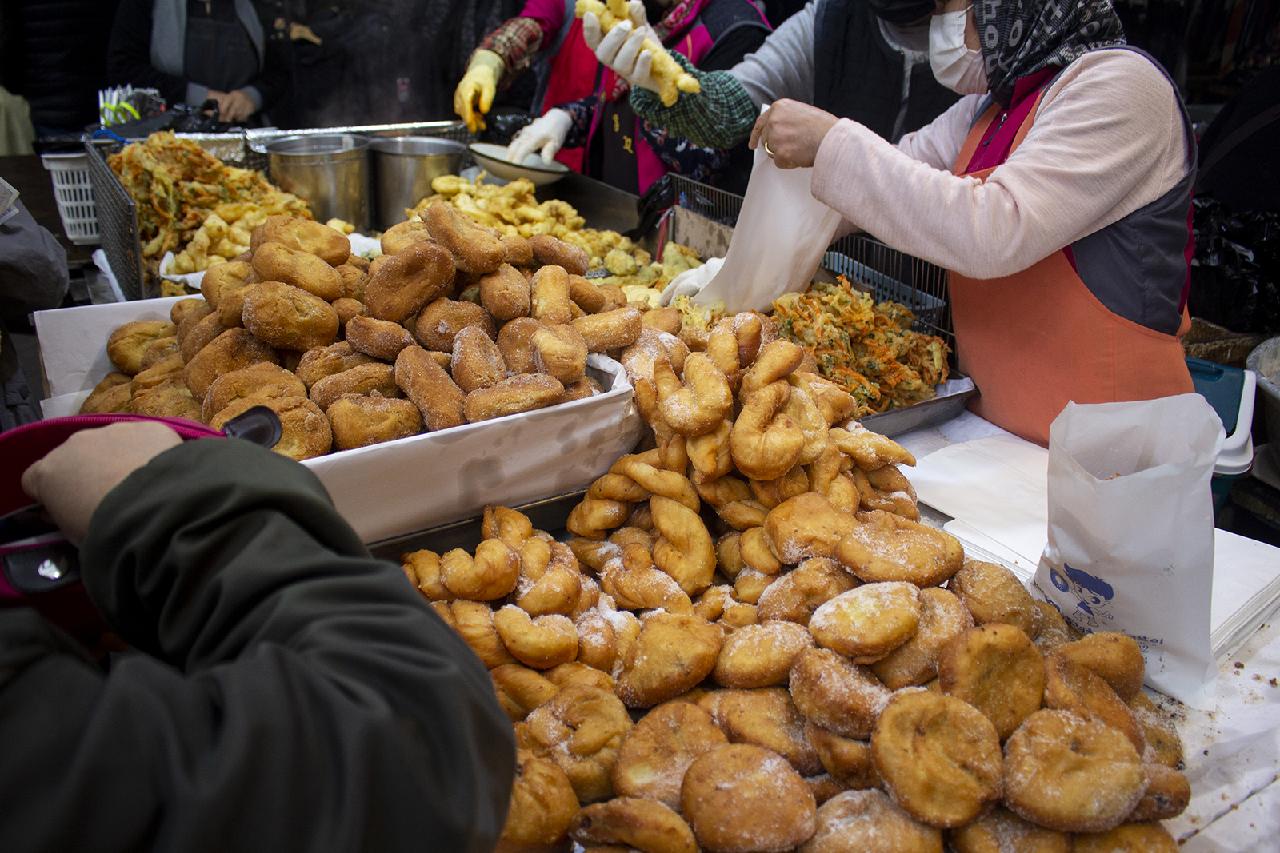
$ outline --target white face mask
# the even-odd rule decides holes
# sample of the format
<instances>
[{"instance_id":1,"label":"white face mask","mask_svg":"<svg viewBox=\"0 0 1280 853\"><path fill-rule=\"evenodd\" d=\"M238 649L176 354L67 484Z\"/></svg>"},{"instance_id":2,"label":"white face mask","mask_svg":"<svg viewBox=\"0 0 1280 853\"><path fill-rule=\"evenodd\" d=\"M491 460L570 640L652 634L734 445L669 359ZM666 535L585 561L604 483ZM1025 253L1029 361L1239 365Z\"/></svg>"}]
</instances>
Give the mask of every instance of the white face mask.
<instances>
[{"instance_id":1,"label":"white face mask","mask_svg":"<svg viewBox=\"0 0 1280 853\"><path fill-rule=\"evenodd\" d=\"M936 79L944 86L960 94L982 94L988 91L983 59L981 51L969 49L965 43L965 32L969 9L935 15L930 19L929 36L929 50L930 64Z\"/></svg>"}]
</instances>

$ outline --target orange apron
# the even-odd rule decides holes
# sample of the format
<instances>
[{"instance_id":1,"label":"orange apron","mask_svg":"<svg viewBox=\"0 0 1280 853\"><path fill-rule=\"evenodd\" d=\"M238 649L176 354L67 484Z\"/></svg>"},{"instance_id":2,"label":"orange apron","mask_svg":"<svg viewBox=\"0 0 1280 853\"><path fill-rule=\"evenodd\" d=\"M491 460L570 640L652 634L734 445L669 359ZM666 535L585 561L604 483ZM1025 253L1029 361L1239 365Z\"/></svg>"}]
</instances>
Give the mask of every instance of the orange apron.
<instances>
[{"instance_id":1,"label":"orange apron","mask_svg":"<svg viewBox=\"0 0 1280 853\"><path fill-rule=\"evenodd\" d=\"M1017 274L985 281L949 273L949 290L960 369L971 376L981 392L971 407L981 417L1027 440L1047 446L1050 424L1068 402L1091 403L1155 399L1194 390L1179 339L1191 325L1185 309L1177 336L1153 330L1114 313L1095 296L1073 268L1063 248ZM961 175L1000 108L995 104L973 127L952 170ZM1032 125L1042 94L1014 138L1010 153L1020 145ZM995 167L968 175L984 181Z\"/></svg>"}]
</instances>

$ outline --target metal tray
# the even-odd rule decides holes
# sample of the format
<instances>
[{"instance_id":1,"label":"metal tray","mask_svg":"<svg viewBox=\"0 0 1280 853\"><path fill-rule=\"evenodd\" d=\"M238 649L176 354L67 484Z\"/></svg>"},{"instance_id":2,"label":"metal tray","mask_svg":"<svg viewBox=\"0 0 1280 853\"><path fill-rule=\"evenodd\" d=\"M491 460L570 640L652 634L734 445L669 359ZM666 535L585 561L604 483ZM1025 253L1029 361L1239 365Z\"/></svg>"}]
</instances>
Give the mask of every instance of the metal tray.
<instances>
[{"instance_id":1,"label":"metal tray","mask_svg":"<svg viewBox=\"0 0 1280 853\"><path fill-rule=\"evenodd\" d=\"M889 437L899 436L914 430L948 421L962 413L968 402L978 392L971 378L954 372L946 383L939 387L939 394L933 399L905 407L867 416L858 420L865 428Z\"/></svg>"},{"instance_id":2,"label":"metal tray","mask_svg":"<svg viewBox=\"0 0 1280 853\"><path fill-rule=\"evenodd\" d=\"M369 549L375 557L399 563L403 553L426 548L441 554L456 547L473 551L483 539L481 530L482 516L478 516L370 544ZM530 518L535 529L545 531L560 540L567 536L565 525L571 510L585 497L585 490L578 490L513 507Z\"/></svg>"}]
</instances>

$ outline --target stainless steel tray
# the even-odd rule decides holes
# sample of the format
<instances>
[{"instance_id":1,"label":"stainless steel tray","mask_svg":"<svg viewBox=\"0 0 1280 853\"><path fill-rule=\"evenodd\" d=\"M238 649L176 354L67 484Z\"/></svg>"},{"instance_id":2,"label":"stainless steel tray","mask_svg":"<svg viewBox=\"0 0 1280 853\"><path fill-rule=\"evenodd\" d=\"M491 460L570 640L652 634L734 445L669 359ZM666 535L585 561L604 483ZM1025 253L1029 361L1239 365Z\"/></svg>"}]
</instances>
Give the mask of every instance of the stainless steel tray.
<instances>
[{"instance_id":1,"label":"stainless steel tray","mask_svg":"<svg viewBox=\"0 0 1280 853\"><path fill-rule=\"evenodd\" d=\"M426 548L441 553L457 548L473 551L483 539L481 531L482 517L478 516L402 536L373 543L367 547L375 557L399 563L402 553ZM585 490L578 490L513 507L529 517L535 529L542 530L561 540L566 536L565 526L569 513L585 496Z\"/></svg>"},{"instance_id":2,"label":"stainless steel tray","mask_svg":"<svg viewBox=\"0 0 1280 853\"><path fill-rule=\"evenodd\" d=\"M898 436L914 430L948 421L962 413L968 402L978 392L971 378L954 372L950 379L940 387L938 395L933 399L902 408L894 409L864 417L859 422L868 429L889 437Z\"/></svg>"}]
</instances>

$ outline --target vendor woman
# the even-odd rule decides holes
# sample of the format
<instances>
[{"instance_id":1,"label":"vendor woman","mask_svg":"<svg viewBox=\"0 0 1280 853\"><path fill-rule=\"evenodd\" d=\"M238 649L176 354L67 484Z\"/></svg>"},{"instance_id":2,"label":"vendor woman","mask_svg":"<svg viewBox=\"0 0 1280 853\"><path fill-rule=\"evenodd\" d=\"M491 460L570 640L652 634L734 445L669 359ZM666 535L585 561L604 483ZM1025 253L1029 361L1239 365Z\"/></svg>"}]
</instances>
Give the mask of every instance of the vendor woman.
<instances>
[{"instance_id":1,"label":"vendor woman","mask_svg":"<svg viewBox=\"0 0 1280 853\"><path fill-rule=\"evenodd\" d=\"M1046 445L1050 424L1068 401L1087 403L1149 399L1193 391L1179 339L1189 323L1185 310L1191 241L1189 213L1195 158L1192 129L1172 83L1154 59L1125 45L1123 30L1109 0L987 0L967 7L965 0L952 0L930 22L930 63L939 82L966 96L933 122L893 146L861 124L794 101L779 101L757 122L751 137L781 168L814 167L811 193L857 227L895 248L950 269L950 295L960 368L971 375L982 393L975 410L986 419L1029 440Z\"/></svg>"}]
</instances>

